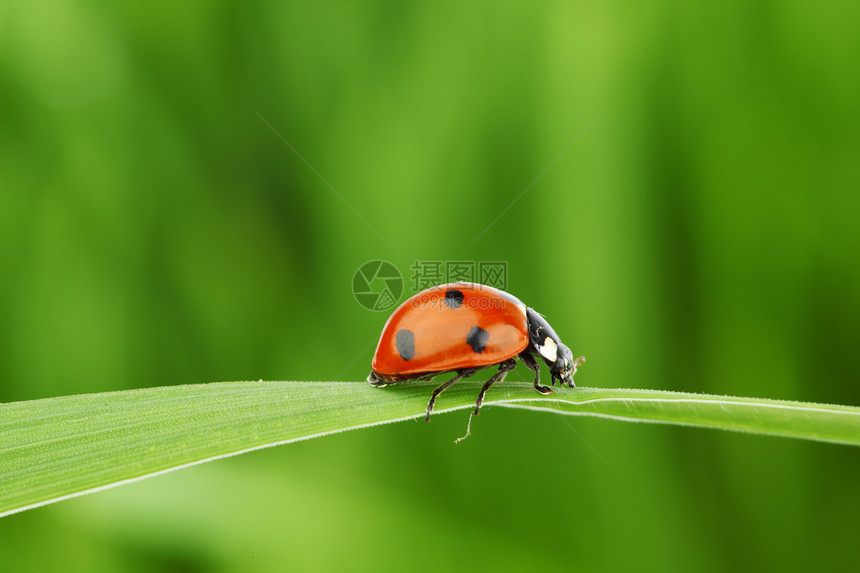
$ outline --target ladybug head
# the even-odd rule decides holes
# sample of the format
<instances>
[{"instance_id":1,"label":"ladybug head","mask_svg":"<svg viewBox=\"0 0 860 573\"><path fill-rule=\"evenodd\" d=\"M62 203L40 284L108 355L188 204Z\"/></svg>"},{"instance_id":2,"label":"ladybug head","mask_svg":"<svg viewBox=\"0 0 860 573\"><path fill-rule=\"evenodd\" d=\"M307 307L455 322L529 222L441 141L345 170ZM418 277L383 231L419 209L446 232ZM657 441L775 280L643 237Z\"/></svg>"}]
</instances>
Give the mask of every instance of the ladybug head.
<instances>
[{"instance_id":1,"label":"ladybug head","mask_svg":"<svg viewBox=\"0 0 860 573\"><path fill-rule=\"evenodd\" d=\"M561 385L567 385L572 388L575 387L573 380L573 376L576 371L576 364L573 359L572 353L568 347L562 343L558 343L557 357L554 364L549 364L551 374L553 378L559 380Z\"/></svg>"},{"instance_id":2,"label":"ladybug head","mask_svg":"<svg viewBox=\"0 0 860 573\"><path fill-rule=\"evenodd\" d=\"M568 347L562 343L556 333L541 315L528 307L527 312L529 327L530 347L544 359L550 370L553 381L558 380L562 385L566 384L570 387L575 387L573 378L581 359L574 359L572 353Z\"/></svg>"}]
</instances>

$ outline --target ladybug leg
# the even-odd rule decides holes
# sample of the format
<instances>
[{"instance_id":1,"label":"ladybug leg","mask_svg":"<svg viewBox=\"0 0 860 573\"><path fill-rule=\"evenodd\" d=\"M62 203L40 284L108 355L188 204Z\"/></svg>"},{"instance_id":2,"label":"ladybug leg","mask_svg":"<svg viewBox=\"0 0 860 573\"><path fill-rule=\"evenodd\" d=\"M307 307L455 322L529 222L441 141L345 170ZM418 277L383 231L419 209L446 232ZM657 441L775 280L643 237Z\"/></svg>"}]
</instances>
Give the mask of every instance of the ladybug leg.
<instances>
[{"instance_id":1,"label":"ladybug leg","mask_svg":"<svg viewBox=\"0 0 860 573\"><path fill-rule=\"evenodd\" d=\"M476 403L476 407L474 411L474 415L479 415L479 410L483 402L486 391L496 382L503 381L507 373L515 368L517 362L513 359L509 359L499 364L499 371L492 376L483 386L478 396Z\"/></svg>"},{"instance_id":2,"label":"ladybug leg","mask_svg":"<svg viewBox=\"0 0 860 573\"><path fill-rule=\"evenodd\" d=\"M540 394L548 394L554 392L551 388L540 385L540 368L538 363L532 355L528 352L524 352L519 355L520 360L526 365L526 367L533 371L535 375L534 380L534 387Z\"/></svg>"},{"instance_id":3,"label":"ladybug leg","mask_svg":"<svg viewBox=\"0 0 860 573\"><path fill-rule=\"evenodd\" d=\"M428 403L426 410L425 421L430 421L430 415L433 410L436 399L439 394L459 380L465 377L470 376L475 373L477 369L469 369L467 370L463 370L457 371L457 374L452 378L444 383L433 391L431 398Z\"/></svg>"}]
</instances>

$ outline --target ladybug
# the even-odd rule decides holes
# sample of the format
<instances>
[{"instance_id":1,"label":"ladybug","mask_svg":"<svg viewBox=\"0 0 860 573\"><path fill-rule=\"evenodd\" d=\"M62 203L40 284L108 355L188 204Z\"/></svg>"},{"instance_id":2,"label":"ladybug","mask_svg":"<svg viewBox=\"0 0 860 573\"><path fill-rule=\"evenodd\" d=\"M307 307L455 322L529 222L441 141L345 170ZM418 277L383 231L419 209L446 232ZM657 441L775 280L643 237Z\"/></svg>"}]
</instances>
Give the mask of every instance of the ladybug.
<instances>
[{"instance_id":1,"label":"ladybug","mask_svg":"<svg viewBox=\"0 0 860 573\"><path fill-rule=\"evenodd\" d=\"M429 380L440 374L452 372L456 375L434 390L427 406L425 420L429 421L437 396L454 383L484 368L498 366L498 371L483 385L477 399L474 414L478 414L486 392L496 382L503 380L508 372L514 369L518 357L534 374L534 388L543 395L554 391L540 384L539 356L549 367L553 387L556 381L574 388L573 377L585 357L573 358L570 349L562 343L553 329L541 315L507 292L478 283L458 282L433 287L418 293L407 300L394 311L383 328L372 362L372 370L367 379L374 386L382 387L391 384L416 380Z\"/></svg>"}]
</instances>

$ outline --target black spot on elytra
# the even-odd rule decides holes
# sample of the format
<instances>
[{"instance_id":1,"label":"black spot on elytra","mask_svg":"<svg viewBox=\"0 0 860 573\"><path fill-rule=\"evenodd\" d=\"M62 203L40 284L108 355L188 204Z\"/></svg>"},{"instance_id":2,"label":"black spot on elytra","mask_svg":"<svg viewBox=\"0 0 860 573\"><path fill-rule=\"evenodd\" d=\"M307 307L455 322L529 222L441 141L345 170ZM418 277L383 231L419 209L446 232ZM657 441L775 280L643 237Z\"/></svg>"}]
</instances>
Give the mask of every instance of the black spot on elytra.
<instances>
[{"instance_id":1,"label":"black spot on elytra","mask_svg":"<svg viewBox=\"0 0 860 573\"><path fill-rule=\"evenodd\" d=\"M463 304L464 298L463 293L459 290L452 289L446 291L444 300L444 304L450 308L454 309L459 308Z\"/></svg>"},{"instance_id":2,"label":"black spot on elytra","mask_svg":"<svg viewBox=\"0 0 860 573\"><path fill-rule=\"evenodd\" d=\"M396 348L402 359L407 361L413 358L415 354L414 339L414 333L410 330L405 329L397 331L395 338Z\"/></svg>"},{"instance_id":3,"label":"black spot on elytra","mask_svg":"<svg viewBox=\"0 0 860 573\"><path fill-rule=\"evenodd\" d=\"M487 331L475 325L470 331L466 338L466 342L472 347L473 351L480 353L484 352L489 335Z\"/></svg>"}]
</instances>

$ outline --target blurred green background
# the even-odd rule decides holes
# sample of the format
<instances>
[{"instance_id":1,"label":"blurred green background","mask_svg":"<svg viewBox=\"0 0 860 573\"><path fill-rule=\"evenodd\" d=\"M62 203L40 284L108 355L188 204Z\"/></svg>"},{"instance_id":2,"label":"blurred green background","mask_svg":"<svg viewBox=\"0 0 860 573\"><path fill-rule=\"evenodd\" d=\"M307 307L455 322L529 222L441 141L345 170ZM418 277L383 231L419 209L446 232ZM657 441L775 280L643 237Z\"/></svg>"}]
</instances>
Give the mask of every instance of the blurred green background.
<instances>
[{"instance_id":1,"label":"blurred green background","mask_svg":"<svg viewBox=\"0 0 860 573\"><path fill-rule=\"evenodd\" d=\"M364 380L386 314L363 309L350 292L354 271L367 260L388 259L409 279L414 260L507 261L509 290L545 315L575 353L589 357L576 379L583 386L654 388L858 405L860 306L860 6L856 3L520 2L127 2L8 0L0 3L0 402L152 386L231 380ZM377 570L839 570L858 563L860 451L845 446L487 408L462 445L451 444L465 430L466 412L353 432L239 456L0 519L0 560L5 570L170 571ZM521 366L510 378L530 379ZM475 238L521 196L472 246Z\"/></svg>"}]
</instances>

